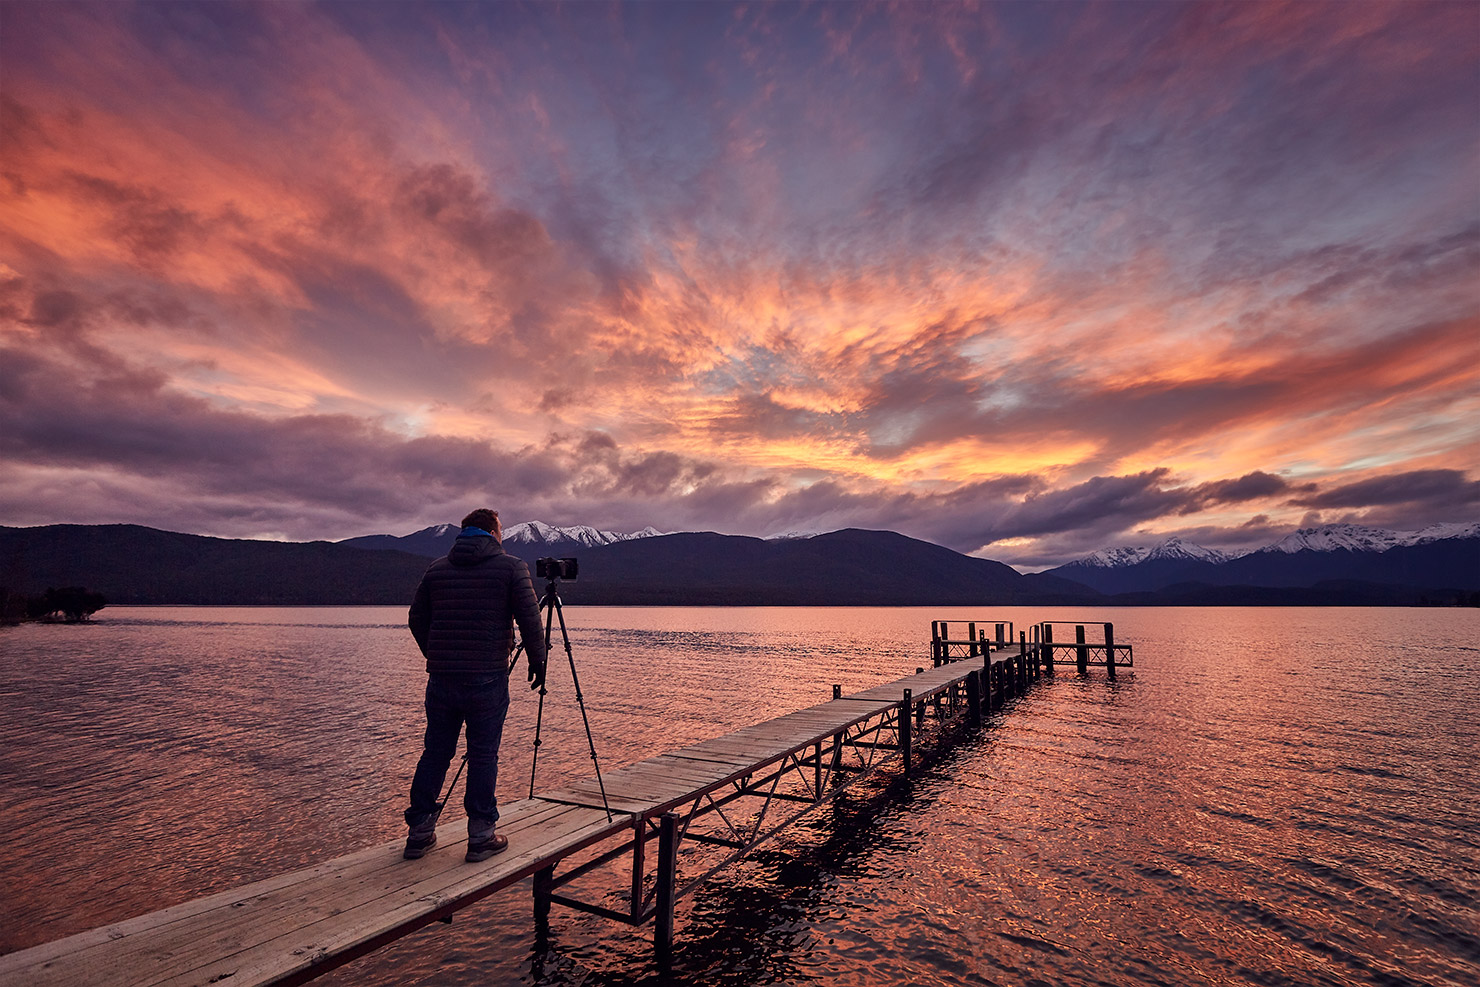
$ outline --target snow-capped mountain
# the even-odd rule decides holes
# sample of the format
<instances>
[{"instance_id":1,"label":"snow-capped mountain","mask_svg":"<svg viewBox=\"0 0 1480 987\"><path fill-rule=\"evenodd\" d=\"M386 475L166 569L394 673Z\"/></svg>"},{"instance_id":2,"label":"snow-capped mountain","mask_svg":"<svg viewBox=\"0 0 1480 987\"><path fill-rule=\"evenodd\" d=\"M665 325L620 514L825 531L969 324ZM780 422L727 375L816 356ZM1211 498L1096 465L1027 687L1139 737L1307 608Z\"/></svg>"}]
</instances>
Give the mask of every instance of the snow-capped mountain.
<instances>
[{"instance_id":1,"label":"snow-capped mountain","mask_svg":"<svg viewBox=\"0 0 1480 987\"><path fill-rule=\"evenodd\" d=\"M1230 555L1171 538L1153 547L1127 547L1105 550L1047 572L1080 582L1106 593L1153 592L1179 583L1279 587L1310 587L1322 582L1340 581L1451 589L1480 588L1480 523L1456 523L1431 526L1417 531L1399 531L1348 524L1337 524L1301 529L1272 544L1251 552Z\"/></svg>"},{"instance_id":2,"label":"snow-capped mountain","mask_svg":"<svg viewBox=\"0 0 1480 987\"><path fill-rule=\"evenodd\" d=\"M1435 525L1415 531L1399 531L1348 524L1336 524L1315 528L1302 528L1260 551L1292 554L1301 551L1327 552L1341 550L1369 552L1382 552L1395 547L1420 545L1442 540L1480 536L1480 524L1451 523Z\"/></svg>"},{"instance_id":3,"label":"snow-capped mountain","mask_svg":"<svg viewBox=\"0 0 1480 987\"><path fill-rule=\"evenodd\" d=\"M531 557L571 552L636 539L657 536L664 533L650 526L632 534L600 530L587 526L554 527L539 521L528 521L504 527L504 543L511 554ZM433 558L446 554L461 529L455 524L440 524L403 536L375 535L346 539L342 544L365 549L392 549Z\"/></svg>"},{"instance_id":4,"label":"snow-capped mountain","mask_svg":"<svg viewBox=\"0 0 1480 987\"><path fill-rule=\"evenodd\" d=\"M1340 550L1371 552L1381 552L1400 545L1413 543L1405 533L1384 529L1347 524L1335 524L1316 528L1301 528L1277 542L1258 551L1292 554L1302 551L1328 552Z\"/></svg>"},{"instance_id":5,"label":"snow-capped mountain","mask_svg":"<svg viewBox=\"0 0 1480 987\"><path fill-rule=\"evenodd\" d=\"M1232 556L1188 542L1174 536L1154 546L1148 547L1127 546L1119 548L1102 550L1071 564L1098 568L1118 568L1155 560L1180 561L1188 560L1216 563L1227 561Z\"/></svg>"},{"instance_id":6,"label":"snow-capped mountain","mask_svg":"<svg viewBox=\"0 0 1480 987\"><path fill-rule=\"evenodd\" d=\"M537 520L517 524L504 529L503 540L506 544L550 544L558 542L572 542L587 547L592 547L665 534L650 526L632 534L600 530L584 525L564 527L553 527Z\"/></svg>"},{"instance_id":7,"label":"snow-capped mountain","mask_svg":"<svg viewBox=\"0 0 1480 987\"><path fill-rule=\"evenodd\" d=\"M807 529L803 530L793 530L767 536L764 540L773 542L803 540L814 538L823 533L818 530Z\"/></svg>"}]
</instances>

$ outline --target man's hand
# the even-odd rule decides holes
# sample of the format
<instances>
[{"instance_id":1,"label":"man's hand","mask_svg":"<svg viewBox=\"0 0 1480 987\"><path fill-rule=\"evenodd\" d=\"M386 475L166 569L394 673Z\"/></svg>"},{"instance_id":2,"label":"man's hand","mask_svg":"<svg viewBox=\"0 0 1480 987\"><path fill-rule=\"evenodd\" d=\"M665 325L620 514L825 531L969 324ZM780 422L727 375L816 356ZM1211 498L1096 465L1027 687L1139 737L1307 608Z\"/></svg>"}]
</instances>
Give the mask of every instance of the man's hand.
<instances>
[{"instance_id":1,"label":"man's hand","mask_svg":"<svg viewBox=\"0 0 1480 987\"><path fill-rule=\"evenodd\" d=\"M532 690L543 689L545 685L546 677L548 649L538 649L546 653L537 658L534 652L527 652L528 679Z\"/></svg>"}]
</instances>

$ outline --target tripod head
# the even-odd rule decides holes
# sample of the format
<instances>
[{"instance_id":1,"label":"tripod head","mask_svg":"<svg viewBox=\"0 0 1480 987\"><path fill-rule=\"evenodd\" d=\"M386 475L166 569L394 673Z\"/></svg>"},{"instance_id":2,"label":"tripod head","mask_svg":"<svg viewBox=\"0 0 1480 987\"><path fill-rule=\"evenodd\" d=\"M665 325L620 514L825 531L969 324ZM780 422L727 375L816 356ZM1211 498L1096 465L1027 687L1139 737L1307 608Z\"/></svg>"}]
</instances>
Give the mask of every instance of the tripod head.
<instances>
[{"instance_id":1,"label":"tripod head","mask_svg":"<svg viewBox=\"0 0 1480 987\"><path fill-rule=\"evenodd\" d=\"M536 576L547 580L562 579L569 581L576 581L578 574L578 563L576 558L572 557L564 558L541 558L536 561Z\"/></svg>"},{"instance_id":2,"label":"tripod head","mask_svg":"<svg viewBox=\"0 0 1480 987\"><path fill-rule=\"evenodd\" d=\"M578 575L578 561L573 556L564 558L541 558L536 561L536 576L547 580L540 602L541 608L560 605L558 586L560 580L575 581ZM547 621L547 639L549 629Z\"/></svg>"}]
</instances>

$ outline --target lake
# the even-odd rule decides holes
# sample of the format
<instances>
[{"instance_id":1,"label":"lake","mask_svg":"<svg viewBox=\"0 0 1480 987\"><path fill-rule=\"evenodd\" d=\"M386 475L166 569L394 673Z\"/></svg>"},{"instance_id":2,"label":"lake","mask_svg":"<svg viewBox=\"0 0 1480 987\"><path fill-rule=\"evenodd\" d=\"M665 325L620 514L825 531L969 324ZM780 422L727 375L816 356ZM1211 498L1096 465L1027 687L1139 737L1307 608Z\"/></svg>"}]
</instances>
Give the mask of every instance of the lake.
<instances>
[{"instance_id":1,"label":"lake","mask_svg":"<svg viewBox=\"0 0 1480 987\"><path fill-rule=\"evenodd\" d=\"M860 785L679 902L672 983L733 985L1074 984L1465 985L1480 983L1480 699L1480 611L1455 609L569 608L565 612L601 768L618 766L829 699L834 682L850 693L928 667L931 620L1115 622L1116 641L1135 645L1135 670L1114 681L1061 669L901 784ZM401 812L419 748L424 670L399 608L107 608L91 624L0 628L0 953L26 947L401 837ZM322 984L621 984L657 982L650 933L555 907L550 950L535 952L526 882L324 977ZM537 784L543 790L592 773L563 653L554 653ZM498 789L504 802L528 795L535 703L519 670L513 683Z\"/></svg>"}]
</instances>

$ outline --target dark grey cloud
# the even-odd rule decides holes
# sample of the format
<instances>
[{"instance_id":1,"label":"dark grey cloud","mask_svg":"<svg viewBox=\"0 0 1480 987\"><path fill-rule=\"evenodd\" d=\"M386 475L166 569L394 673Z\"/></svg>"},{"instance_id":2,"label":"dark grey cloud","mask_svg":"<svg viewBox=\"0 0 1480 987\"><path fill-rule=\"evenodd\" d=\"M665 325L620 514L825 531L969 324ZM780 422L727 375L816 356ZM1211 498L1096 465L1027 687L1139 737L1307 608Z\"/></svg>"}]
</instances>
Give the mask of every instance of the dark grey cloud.
<instances>
[{"instance_id":1,"label":"dark grey cloud","mask_svg":"<svg viewBox=\"0 0 1480 987\"><path fill-rule=\"evenodd\" d=\"M1317 488L1315 483L1292 484L1283 478L1263 471L1255 471L1241 477L1228 480L1214 481L1194 486L1188 490L1188 502L1181 507L1180 513L1187 514L1194 513L1210 506L1236 504L1253 500L1268 499L1280 494L1295 491L1313 491Z\"/></svg>"},{"instance_id":2,"label":"dark grey cloud","mask_svg":"<svg viewBox=\"0 0 1480 987\"><path fill-rule=\"evenodd\" d=\"M1361 508L1421 504L1435 508L1461 510L1480 506L1480 481L1470 480L1465 471L1450 469L1424 469L1385 475L1341 485L1290 499L1292 505L1319 509L1342 508Z\"/></svg>"}]
</instances>

